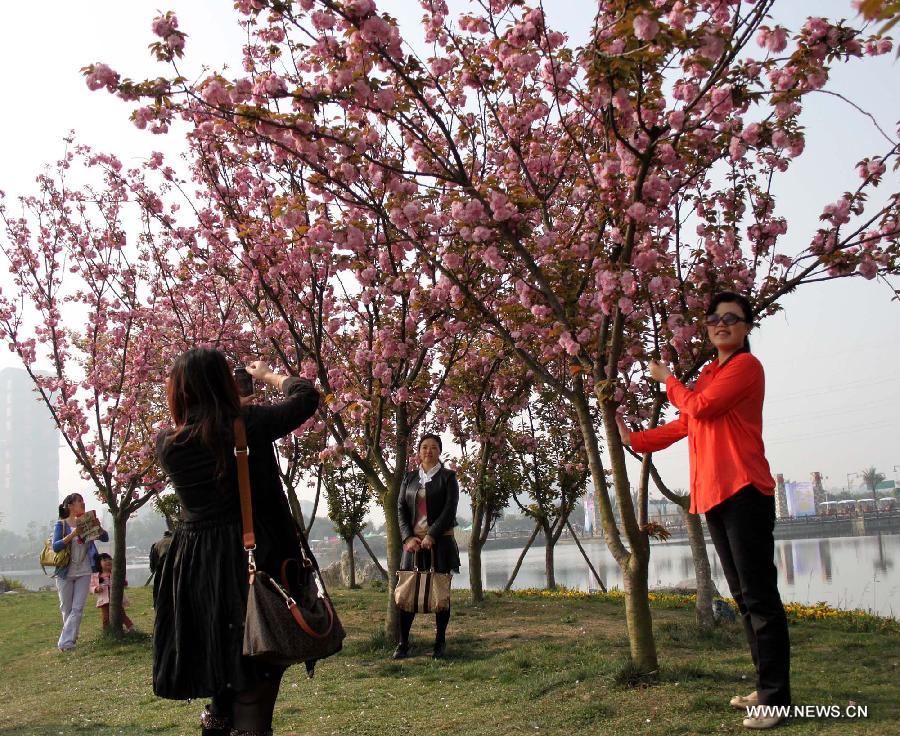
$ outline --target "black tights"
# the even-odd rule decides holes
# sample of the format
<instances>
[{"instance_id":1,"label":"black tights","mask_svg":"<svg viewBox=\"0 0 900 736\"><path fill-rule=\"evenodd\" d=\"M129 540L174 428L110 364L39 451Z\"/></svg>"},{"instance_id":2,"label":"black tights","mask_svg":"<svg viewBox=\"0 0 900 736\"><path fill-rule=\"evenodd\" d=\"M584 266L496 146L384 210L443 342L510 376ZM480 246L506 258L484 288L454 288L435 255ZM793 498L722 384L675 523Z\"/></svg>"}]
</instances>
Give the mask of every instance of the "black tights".
<instances>
[{"instance_id":1,"label":"black tights","mask_svg":"<svg viewBox=\"0 0 900 736\"><path fill-rule=\"evenodd\" d=\"M228 690L213 697L210 711L215 715L230 718L234 730L266 733L271 730L274 709L284 668L272 667L266 678L250 689L239 692Z\"/></svg>"},{"instance_id":2,"label":"black tights","mask_svg":"<svg viewBox=\"0 0 900 736\"><path fill-rule=\"evenodd\" d=\"M444 611L436 612L436 627L435 644L443 644L445 641L447 628L449 623L450 615L449 607ZM400 643L406 646L409 642L409 635L416 614L404 611L399 611L400 617Z\"/></svg>"}]
</instances>

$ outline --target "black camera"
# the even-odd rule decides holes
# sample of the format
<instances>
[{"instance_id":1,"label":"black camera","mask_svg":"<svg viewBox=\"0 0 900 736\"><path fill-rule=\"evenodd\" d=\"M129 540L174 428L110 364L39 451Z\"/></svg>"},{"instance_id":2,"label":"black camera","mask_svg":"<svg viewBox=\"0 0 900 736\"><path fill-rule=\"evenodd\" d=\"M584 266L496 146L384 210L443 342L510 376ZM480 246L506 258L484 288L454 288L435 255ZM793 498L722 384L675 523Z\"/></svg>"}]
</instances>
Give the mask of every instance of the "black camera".
<instances>
[{"instance_id":1,"label":"black camera","mask_svg":"<svg viewBox=\"0 0 900 736\"><path fill-rule=\"evenodd\" d=\"M245 368L239 367L234 370L234 378L237 386L239 397L244 398L254 395L253 381L252 377Z\"/></svg>"}]
</instances>

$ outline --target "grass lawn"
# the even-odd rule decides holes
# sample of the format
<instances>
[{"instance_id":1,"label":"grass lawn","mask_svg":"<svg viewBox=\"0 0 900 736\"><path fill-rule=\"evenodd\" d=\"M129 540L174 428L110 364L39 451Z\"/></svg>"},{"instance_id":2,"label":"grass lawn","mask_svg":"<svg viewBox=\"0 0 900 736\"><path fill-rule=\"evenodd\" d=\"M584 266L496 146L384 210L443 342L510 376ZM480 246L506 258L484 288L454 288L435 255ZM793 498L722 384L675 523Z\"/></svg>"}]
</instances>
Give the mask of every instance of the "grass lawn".
<instances>
[{"instance_id":1,"label":"grass lawn","mask_svg":"<svg viewBox=\"0 0 900 736\"><path fill-rule=\"evenodd\" d=\"M488 735L507 734L682 734L749 733L739 725L743 715L726 706L731 695L752 691L751 662L738 624L723 626L707 637L697 635L690 606L675 600L657 600L653 606L661 669L658 683L648 687L629 687L622 601L614 598L548 598L535 595L492 595L478 608L465 602L465 592L456 593L448 640L449 660L434 662L429 656L433 618L418 616L413 631L414 658L396 664L380 633L385 593L367 591L336 591L334 601L348 632L344 652L319 665L315 680L306 680L302 666L287 670L276 710L275 733L399 736L442 734ZM0 596L0 734L33 735L198 734L197 717L203 703L159 700L151 692L151 642L147 633L134 633L119 640L101 635L97 611L87 609L76 652L61 654L54 647L61 626L54 593L15 593ZM781 734L896 734L900 715L900 631L896 623L862 616L800 621L792 615L794 703L846 706L850 701L869 707L867 720L795 719ZM140 632L150 632L153 616L148 588L129 590L131 616Z\"/></svg>"}]
</instances>

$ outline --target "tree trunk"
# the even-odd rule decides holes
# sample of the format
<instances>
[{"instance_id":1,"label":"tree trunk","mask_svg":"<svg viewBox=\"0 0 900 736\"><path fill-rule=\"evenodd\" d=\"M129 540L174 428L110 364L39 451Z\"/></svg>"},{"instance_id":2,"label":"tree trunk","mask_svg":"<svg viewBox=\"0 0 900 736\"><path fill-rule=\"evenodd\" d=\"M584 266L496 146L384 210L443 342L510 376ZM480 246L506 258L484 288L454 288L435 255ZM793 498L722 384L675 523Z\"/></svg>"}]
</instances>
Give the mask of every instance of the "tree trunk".
<instances>
[{"instance_id":1,"label":"tree trunk","mask_svg":"<svg viewBox=\"0 0 900 736\"><path fill-rule=\"evenodd\" d=\"M399 568L402 552L399 526L396 511L395 512L399 488L392 488L385 495L385 519L388 571L388 596L386 612L385 630L389 641L396 643L399 639L399 617L394 598L394 590L396 583L396 573Z\"/></svg>"},{"instance_id":2,"label":"tree trunk","mask_svg":"<svg viewBox=\"0 0 900 736\"><path fill-rule=\"evenodd\" d=\"M607 592L606 587L593 565L590 559L577 536L569 521L567 521L566 524L572 537L590 570L597 582L602 592Z\"/></svg>"},{"instance_id":3,"label":"tree trunk","mask_svg":"<svg viewBox=\"0 0 900 736\"><path fill-rule=\"evenodd\" d=\"M649 601L648 578L649 556L632 553L628 564L623 567L623 579L626 596L625 601L626 622L632 663L639 673L646 675L658 672L658 664Z\"/></svg>"},{"instance_id":4,"label":"tree trunk","mask_svg":"<svg viewBox=\"0 0 900 736\"><path fill-rule=\"evenodd\" d=\"M113 563L109 609L110 617L109 632L121 633L123 622L123 609L122 604L126 578L126 527L129 516L129 511L120 509L112 512L113 522Z\"/></svg>"},{"instance_id":5,"label":"tree trunk","mask_svg":"<svg viewBox=\"0 0 900 736\"><path fill-rule=\"evenodd\" d=\"M710 564L701 522L699 515L689 513L691 497L674 493L666 486L654 464L649 462L649 470L658 489L664 497L676 504L684 517L695 570L695 578L697 591L696 612L696 621L701 630L711 630L715 624L712 610L713 590Z\"/></svg>"},{"instance_id":6,"label":"tree trunk","mask_svg":"<svg viewBox=\"0 0 900 736\"><path fill-rule=\"evenodd\" d=\"M545 566L546 588L550 590L556 589L555 575L554 554L555 540L549 525L545 524L543 528L545 539Z\"/></svg>"},{"instance_id":7,"label":"tree trunk","mask_svg":"<svg viewBox=\"0 0 900 736\"><path fill-rule=\"evenodd\" d=\"M356 581L355 550L354 549L354 538L352 535L346 542L348 558L348 572L346 584L348 588L353 589L357 588Z\"/></svg>"},{"instance_id":8,"label":"tree trunk","mask_svg":"<svg viewBox=\"0 0 900 736\"><path fill-rule=\"evenodd\" d=\"M295 488L288 483L284 483L289 506L293 517L298 526L309 536L309 531L306 526L301 507Z\"/></svg>"},{"instance_id":9,"label":"tree trunk","mask_svg":"<svg viewBox=\"0 0 900 736\"><path fill-rule=\"evenodd\" d=\"M537 523L528 541L523 549L511 574L504 588L504 591L509 591L518 573L525 556L533 543L541 527L539 523Z\"/></svg>"},{"instance_id":10,"label":"tree trunk","mask_svg":"<svg viewBox=\"0 0 900 736\"><path fill-rule=\"evenodd\" d=\"M704 631L709 631L714 627L713 606L713 586L711 576L710 562L708 556L701 521L699 515L690 513L687 509L679 507L685 519L695 572L697 593L696 606L696 619L698 627Z\"/></svg>"},{"instance_id":11,"label":"tree trunk","mask_svg":"<svg viewBox=\"0 0 900 736\"><path fill-rule=\"evenodd\" d=\"M309 524L305 531L308 538L311 534L312 528L315 524L317 511L321 497L321 493L323 478L323 465L320 463L317 467L317 476L316 489L314 501L310 516Z\"/></svg>"},{"instance_id":12,"label":"tree trunk","mask_svg":"<svg viewBox=\"0 0 900 736\"><path fill-rule=\"evenodd\" d=\"M612 507L606 488L606 478L601 459L598 440L586 396L579 391L574 398L573 405L576 410L594 487L598 490L597 497L599 502L604 535L607 546L622 571L626 594L626 619L632 664L640 673L650 673L659 670L648 595L649 542L638 529L633 506L625 507L629 502L627 487L627 472L622 444L615 423L615 406L606 400L603 404L606 435L623 526L632 548L630 554L624 546L612 512Z\"/></svg>"},{"instance_id":13,"label":"tree trunk","mask_svg":"<svg viewBox=\"0 0 900 736\"><path fill-rule=\"evenodd\" d=\"M388 578L387 572L381 564L377 557L372 550L361 533L357 533L356 537L357 537L367 552L381 574L385 582Z\"/></svg>"},{"instance_id":14,"label":"tree trunk","mask_svg":"<svg viewBox=\"0 0 900 736\"><path fill-rule=\"evenodd\" d=\"M482 526L484 522L484 507L479 502L473 510L472 527L468 544L469 572L471 599L473 603L481 603L484 599L482 576L481 554L482 544Z\"/></svg>"}]
</instances>

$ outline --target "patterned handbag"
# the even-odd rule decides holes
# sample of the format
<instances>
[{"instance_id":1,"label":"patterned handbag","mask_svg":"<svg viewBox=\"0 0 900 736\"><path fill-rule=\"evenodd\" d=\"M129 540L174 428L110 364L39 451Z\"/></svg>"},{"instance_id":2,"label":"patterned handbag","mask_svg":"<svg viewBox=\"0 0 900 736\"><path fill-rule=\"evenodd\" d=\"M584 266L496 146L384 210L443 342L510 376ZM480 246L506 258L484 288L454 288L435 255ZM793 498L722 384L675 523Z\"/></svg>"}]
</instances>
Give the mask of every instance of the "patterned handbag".
<instances>
[{"instance_id":1,"label":"patterned handbag","mask_svg":"<svg viewBox=\"0 0 900 736\"><path fill-rule=\"evenodd\" d=\"M413 613L433 613L446 610L450 607L450 592L452 575L448 573L439 573L434 570L434 552L432 549L430 570L421 571L419 567L419 552L415 557L414 569L410 571L400 570L396 573L398 578L394 591L394 597L397 607L401 610Z\"/></svg>"},{"instance_id":2,"label":"patterned handbag","mask_svg":"<svg viewBox=\"0 0 900 736\"><path fill-rule=\"evenodd\" d=\"M340 651L345 633L322 581L317 563L301 529L297 529L300 546L298 558L283 561L278 582L265 572L256 569L254 554L256 546L253 525L246 430L243 419L239 416L234 422L235 442L243 528L243 544L248 556L249 587L243 641L243 655L273 664L285 666L305 661L308 674L312 676L315 662Z\"/></svg>"}]
</instances>

